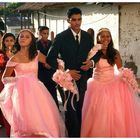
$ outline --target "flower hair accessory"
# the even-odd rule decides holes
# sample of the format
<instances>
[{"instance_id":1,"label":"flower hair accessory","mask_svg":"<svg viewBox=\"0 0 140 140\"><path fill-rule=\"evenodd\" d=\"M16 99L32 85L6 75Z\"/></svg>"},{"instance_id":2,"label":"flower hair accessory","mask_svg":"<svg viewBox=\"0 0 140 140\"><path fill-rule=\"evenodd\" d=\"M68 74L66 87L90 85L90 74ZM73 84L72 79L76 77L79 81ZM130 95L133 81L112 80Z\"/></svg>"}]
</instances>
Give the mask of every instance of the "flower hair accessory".
<instances>
[{"instance_id":1,"label":"flower hair accessory","mask_svg":"<svg viewBox=\"0 0 140 140\"><path fill-rule=\"evenodd\" d=\"M102 32L109 32L111 31L107 28L101 28L98 32L98 34Z\"/></svg>"},{"instance_id":2,"label":"flower hair accessory","mask_svg":"<svg viewBox=\"0 0 140 140\"><path fill-rule=\"evenodd\" d=\"M98 51L102 49L102 44L97 44L94 46L93 47L90 51L88 55L87 60L90 60Z\"/></svg>"},{"instance_id":3,"label":"flower hair accessory","mask_svg":"<svg viewBox=\"0 0 140 140\"><path fill-rule=\"evenodd\" d=\"M75 110L73 103L74 94L75 95L77 95L77 102L79 99L78 89L76 83L71 76L68 69L65 71L64 68L65 67L64 64L63 60L59 59L57 59L58 64L58 68L54 74L53 75L52 80L54 81L59 85L61 86L59 87L63 87L64 92L67 91L69 91L69 94L73 93L72 100L71 99L71 104L74 110ZM68 99L66 101L65 100L64 108L66 111L66 106ZM68 98L69 98L70 95L68 95Z\"/></svg>"}]
</instances>

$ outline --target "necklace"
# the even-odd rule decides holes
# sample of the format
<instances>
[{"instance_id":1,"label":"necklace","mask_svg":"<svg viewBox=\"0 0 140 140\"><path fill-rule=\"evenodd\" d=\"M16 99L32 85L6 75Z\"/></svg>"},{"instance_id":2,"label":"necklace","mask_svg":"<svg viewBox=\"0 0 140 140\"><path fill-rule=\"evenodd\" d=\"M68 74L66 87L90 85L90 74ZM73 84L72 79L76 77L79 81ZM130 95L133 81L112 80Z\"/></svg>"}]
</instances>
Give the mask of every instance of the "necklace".
<instances>
[{"instance_id":1,"label":"necklace","mask_svg":"<svg viewBox=\"0 0 140 140\"><path fill-rule=\"evenodd\" d=\"M27 60L29 60L28 54L27 54L20 52L20 57L21 55L22 59Z\"/></svg>"}]
</instances>

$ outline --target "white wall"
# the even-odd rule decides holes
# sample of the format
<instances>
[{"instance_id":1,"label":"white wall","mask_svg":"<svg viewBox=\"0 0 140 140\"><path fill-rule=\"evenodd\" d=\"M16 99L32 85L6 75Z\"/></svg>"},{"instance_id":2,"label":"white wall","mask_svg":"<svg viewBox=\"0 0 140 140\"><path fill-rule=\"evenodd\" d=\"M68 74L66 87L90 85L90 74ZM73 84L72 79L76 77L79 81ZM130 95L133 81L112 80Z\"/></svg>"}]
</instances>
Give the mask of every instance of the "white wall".
<instances>
[{"instance_id":1,"label":"white wall","mask_svg":"<svg viewBox=\"0 0 140 140\"><path fill-rule=\"evenodd\" d=\"M138 4L125 4L121 6L120 11L120 49L119 49L123 60L123 64L126 60L128 62L133 61L131 60L130 59L131 54L133 56L133 60L137 67L138 67L137 76L139 79L140 77L140 44L140 3L136 3Z\"/></svg>"},{"instance_id":2,"label":"white wall","mask_svg":"<svg viewBox=\"0 0 140 140\"><path fill-rule=\"evenodd\" d=\"M113 3L113 5L111 5L107 3L103 5L99 3L97 4L93 3L88 5L87 4L79 6L77 7L81 8L83 15L83 19L81 28L86 31L89 28L93 28L95 32L95 37L97 33L97 32L100 28L105 27L109 28L112 34L113 39L116 50L117 48L120 52L122 57L123 63L123 65L126 60L126 62L133 61L129 59L131 55L133 56L133 60L137 67L138 67L137 76L139 79L140 77L140 63L139 59L140 53L139 48L140 50L140 3ZM54 31L55 35L66 29L68 26L68 24L66 20L66 13L68 9L69 8L58 9L60 10L55 9L49 10L47 12L47 25L50 29L50 31ZM42 16L41 23L42 26L44 24L43 19L44 21L44 13L40 13L40 16ZM37 16L36 14L35 24L35 28L38 28L37 20ZM119 10L119 6L120 4L120 8Z\"/></svg>"},{"instance_id":3,"label":"white wall","mask_svg":"<svg viewBox=\"0 0 140 140\"><path fill-rule=\"evenodd\" d=\"M12 33L13 33L16 37L21 29L21 27L19 26L10 26L7 28L7 32Z\"/></svg>"},{"instance_id":4,"label":"white wall","mask_svg":"<svg viewBox=\"0 0 140 140\"><path fill-rule=\"evenodd\" d=\"M119 49L119 37L119 33L118 28L119 30L119 25L118 18L119 20L118 13L118 6L107 4L103 5L99 4L96 5L95 3L93 4L88 4L90 5L84 4L86 5L77 6L82 10L83 16L82 24L81 28L86 31L89 28L93 28L95 31L95 35L100 28L105 27L109 28L111 31L113 37L115 48ZM46 14L47 16L47 25L50 29L50 31L54 31L55 35L58 33L59 33L65 29L68 28L68 24L66 20L67 19L66 14L66 13L69 8L62 8L64 9L54 10L48 10ZM41 25L44 25L44 13L40 12L40 17L42 17L42 19L40 21ZM36 17L35 22L35 28L38 28L37 18L37 14L34 16Z\"/></svg>"},{"instance_id":5,"label":"white wall","mask_svg":"<svg viewBox=\"0 0 140 140\"><path fill-rule=\"evenodd\" d=\"M93 28L95 32L95 37L97 33L100 28L105 27L110 29L114 43L114 47L117 49L119 49L119 33L118 28L119 30L119 25L118 18L119 20L118 12L119 14L118 10L118 6L107 4L103 6L99 5L89 5L85 7L82 8L83 13L83 17L82 28L83 29L87 30L89 28ZM96 37L95 38L96 40Z\"/></svg>"}]
</instances>

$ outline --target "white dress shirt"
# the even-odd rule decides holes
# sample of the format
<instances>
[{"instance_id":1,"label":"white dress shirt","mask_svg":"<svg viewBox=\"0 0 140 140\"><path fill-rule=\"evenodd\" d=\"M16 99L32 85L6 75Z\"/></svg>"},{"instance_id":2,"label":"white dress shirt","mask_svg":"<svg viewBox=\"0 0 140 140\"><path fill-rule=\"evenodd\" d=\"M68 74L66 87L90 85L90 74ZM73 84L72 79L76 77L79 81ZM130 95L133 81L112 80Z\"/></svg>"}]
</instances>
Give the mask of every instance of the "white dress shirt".
<instances>
[{"instance_id":1,"label":"white dress shirt","mask_svg":"<svg viewBox=\"0 0 140 140\"><path fill-rule=\"evenodd\" d=\"M76 41L76 35L78 35L78 40L80 44L81 36L81 29L78 34L76 33L70 28L72 32L75 39Z\"/></svg>"}]
</instances>

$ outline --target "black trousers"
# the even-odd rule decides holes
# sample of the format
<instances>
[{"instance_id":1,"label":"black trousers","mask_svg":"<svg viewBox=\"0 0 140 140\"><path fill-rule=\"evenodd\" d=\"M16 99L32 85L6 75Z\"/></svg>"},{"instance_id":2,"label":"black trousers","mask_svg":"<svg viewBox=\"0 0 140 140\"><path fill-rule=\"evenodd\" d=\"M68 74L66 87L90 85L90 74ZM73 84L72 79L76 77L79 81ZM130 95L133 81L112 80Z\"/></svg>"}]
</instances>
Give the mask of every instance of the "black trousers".
<instances>
[{"instance_id":1,"label":"black trousers","mask_svg":"<svg viewBox=\"0 0 140 140\"><path fill-rule=\"evenodd\" d=\"M75 95L73 102L75 110L72 107L71 103L71 99L73 94L71 93L70 92L70 96L67 103L67 111L65 111L65 122L68 133L68 136L71 137L80 137L81 124L82 108L84 98L84 94L85 92L81 93L80 92L80 97L78 103L76 100L76 95ZM68 97L68 93L66 93L67 95Z\"/></svg>"},{"instance_id":2,"label":"black trousers","mask_svg":"<svg viewBox=\"0 0 140 140\"><path fill-rule=\"evenodd\" d=\"M74 93L70 93L67 91L64 92L61 87L58 86L58 87L63 104L64 104L64 103L67 99L68 98L67 104L66 107L67 110L65 112L65 124L67 129L68 135L68 137L80 137L81 123L82 109L84 98L85 92L87 88L87 81L88 77L86 72L81 73L81 75L82 75L80 79L81 80L76 81L76 84L78 88L79 92L79 101L77 101L76 94L73 99L73 103L75 110L73 109L71 101L73 94ZM69 99L68 97L69 95Z\"/></svg>"}]
</instances>

